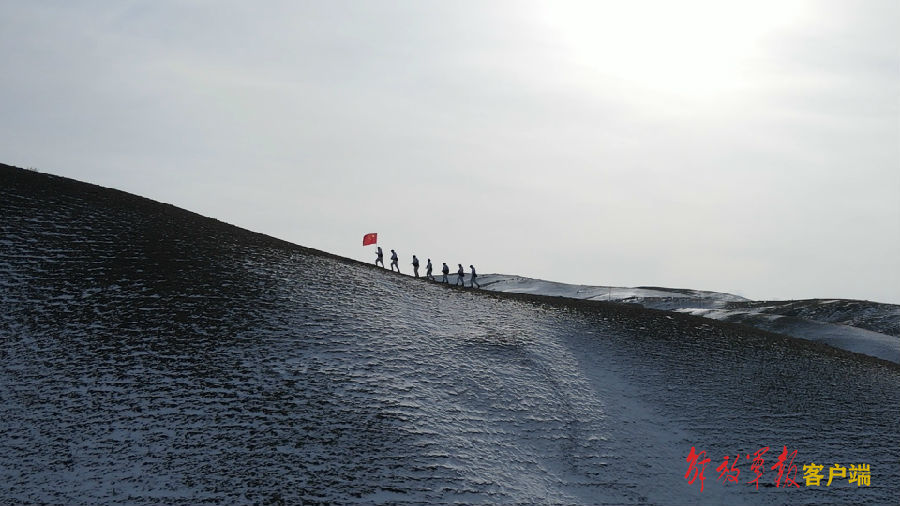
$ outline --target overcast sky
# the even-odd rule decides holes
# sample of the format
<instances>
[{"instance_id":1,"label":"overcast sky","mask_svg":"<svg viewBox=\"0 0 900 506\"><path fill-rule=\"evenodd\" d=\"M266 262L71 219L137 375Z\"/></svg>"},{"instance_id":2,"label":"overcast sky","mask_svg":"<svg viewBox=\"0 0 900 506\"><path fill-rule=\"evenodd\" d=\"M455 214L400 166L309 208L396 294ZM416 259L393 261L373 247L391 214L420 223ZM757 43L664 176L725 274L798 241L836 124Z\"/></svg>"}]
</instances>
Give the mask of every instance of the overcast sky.
<instances>
[{"instance_id":1,"label":"overcast sky","mask_svg":"<svg viewBox=\"0 0 900 506\"><path fill-rule=\"evenodd\" d=\"M839 297L900 302L900 1L825 2L617 1L604 2L166 1L71 1L0 0L0 161L136 193L303 245L367 261L375 259L371 247L361 247L362 234L377 231L384 250L397 249L406 272L413 253L436 262L475 264L478 270L596 285L652 285L728 291L756 299Z\"/></svg>"}]
</instances>

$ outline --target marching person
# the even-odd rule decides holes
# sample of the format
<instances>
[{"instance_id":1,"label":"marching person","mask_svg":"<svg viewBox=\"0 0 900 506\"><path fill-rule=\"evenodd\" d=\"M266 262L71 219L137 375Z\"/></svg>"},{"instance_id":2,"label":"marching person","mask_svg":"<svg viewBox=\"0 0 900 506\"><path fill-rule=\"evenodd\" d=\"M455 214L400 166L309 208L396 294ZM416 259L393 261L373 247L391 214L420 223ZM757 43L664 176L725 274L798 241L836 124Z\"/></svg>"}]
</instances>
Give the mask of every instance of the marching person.
<instances>
[{"instance_id":1,"label":"marching person","mask_svg":"<svg viewBox=\"0 0 900 506\"><path fill-rule=\"evenodd\" d=\"M391 260L391 269L393 273L394 267L398 268L397 269L398 274L400 271L398 263L398 256L396 252L392 248L391 253L392 251Z\"/></svg>"},{"instance_id":2,"label":"marching person","mask_svg":"<svg viewBox=\"0 0 900 506\"><path fill-rule=\"evenodd\" d=\"M414 277L417 278L419 277L418 271L419 265L419 261L416 256L417 255L413 255L413 259L412 264L414 272Z\"/></svg>"},{"instance_id":3,"label":"marching person","mask_svg":"<svg viewBox=\"0 0 900 506\"><path fill-rule=\"evenodd\" d=\"M427 259L426 274L426 279L431 279L429 280L435 281L435 279L432 273L432 264L430 259L431 258Z\"/></svg>"},{"instance_id":4,"label":"marching person","mask_svg":"<svg viewBox=\"0 0 900 506\"><path fill-rule=\"evenodd\" d=\"M442 271L443 275L442 280L443 283L445 283L449 284L448 277L449 272L449 268L445 261L443 264Z\"/></svg>"},{"instance_id":5,"label":"marching person","mask_svg":"<svg viewBox=\"0 0 900 506\"><path fill-rule=\"evenodd\" d=\"M461 284L464 288L464 269L462 265L458 264L459 268L458 269L458 273L457 286Z\"/></svg>"},{"instance_id":6,"label":"marching person","mask_svg":"<svg viewBox=\"0 0 900 506\"><path fill-rule=\"evenodd\" d=\"M470 264L471 274L471 281L470 288L471 286L473 288L477 286L480 290L480 284L477 283L476 279L477 275L474 266Z\"/></svg>"},{"instance_id":7,"label":"marching person","mask_svg":"<svg viewBox=\"0 0 900 506\"><path fill-rule=\"evenodd\" d=\"M383 253L382 249L379 245L376 252L377 258L376 256L375 264L376 266L380 263L383 268L384 268L383 259Z\"/></svg>"}]
</instances>

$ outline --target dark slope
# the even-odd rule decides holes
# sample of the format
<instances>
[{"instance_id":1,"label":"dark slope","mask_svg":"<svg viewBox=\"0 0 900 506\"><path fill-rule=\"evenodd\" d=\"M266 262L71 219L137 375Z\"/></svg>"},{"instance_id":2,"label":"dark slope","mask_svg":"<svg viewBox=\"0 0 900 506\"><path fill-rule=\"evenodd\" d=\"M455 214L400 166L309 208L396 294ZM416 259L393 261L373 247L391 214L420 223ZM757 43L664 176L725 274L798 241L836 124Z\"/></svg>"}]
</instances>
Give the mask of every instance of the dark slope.
<instances>
[{"instance_id":1,"label":"dark slope","mask_svg":"<svg viewBox=\"0 0 900 506\"><path fill-rule=\"evenodd\" d=\"M0 340L0 502L147 503L353 501L691 502L778 503L889 502L899 494L900 374L895 366L797 340L702 319L626 306L522 295L480 294L433 285L294 245L118 191L0 165ZM871 463L873 487L785 490L716 483L713 469L726 453L753 451L768 444L772 464L782 444L798 451L798 463ZM705 493L683 481L685 455L692 445L710 452Z\"/></svg>"},{"instance_id":2,"label":"dark slope","mask_svg":"<svg viewBox=\"0 0 900 506\"><path fill-rule=\"evenodd\" d=\"M725 308L731 310L754 310L764 314L781 315L819 322L842 324L865 329L900 338L900 314L896 305L859 300L841 299L809 299L807 300L775 301L755 301L728 303Z\"/></svg>"}]
</instances>

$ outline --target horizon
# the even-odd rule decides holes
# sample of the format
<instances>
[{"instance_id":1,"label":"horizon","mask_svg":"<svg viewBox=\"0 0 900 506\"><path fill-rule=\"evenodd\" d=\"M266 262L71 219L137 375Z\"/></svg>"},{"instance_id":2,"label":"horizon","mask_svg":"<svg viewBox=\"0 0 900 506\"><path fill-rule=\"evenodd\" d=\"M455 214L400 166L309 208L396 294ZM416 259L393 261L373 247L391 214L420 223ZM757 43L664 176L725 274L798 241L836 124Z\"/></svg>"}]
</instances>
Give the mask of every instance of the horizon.
<instances>
[{"instance_id":1,"label":"horizon","mask_svg":"<svg viewBox=\"0 0 900 506\"><path fill-rule=\"evenodd\" d=\"M592 285L584 283L569 283L556 280L533 277L526 274L494 272L479 272L479 278L494 276L501 278L507 277L521 278L525 280L552 283L568 286L582 286L586 288L641 289L686 290L713 294L739 295L735 293L707 290L701 288L652 285L615 286L607 285ZM283 240L295 246L314 250L346 260L353 261L373 267L380 267L385 270L390 270L390 248L383 248L388 267L376 266L371 262L346 256L309 245L296 243L262 233L267 236L277 240ZM815 297L804 299L754 299L745 297L748 301L759 302L797 301L808 300L857 300L876 303L898 305L893 303L873 300L823 297ZM190 209L174 206L179 210L199 215L204 219L211 219L254 233L260 232L242 227L219 219L214 216L205 216ZM12 166L19 169L56 177L67 177L56 174L40 171L32 167L25 168ZM425 278L426 259L420 258L420 278ZM433 261L435 277L440 277L441 262ZM413 277L412 268L396 273L404 276ZM449 277L454 278L456 274L456 267L448 262L451 269ZM371 246L371 253L375 255L375 249L379 244L374 242ZM154 203L161 205L173 205L165 202L161 202L150 199ZM72 179L80 183L94 185L94 183ZM141 195L125 192L139 198L148 198ZM122 191L116 188L101 187L107 190ZM488 287L482 290L494 291ZM466 267L465 272L469 276L469 271ZM578 297L562 296L566 298L576 298ZM539 291L534 293L540 295Z\"/></svg>"},{"instance_id":2,"label":"horizon","mask_svg":"<svg viewBox=\"0 0 900 506\"><path fill-rule=\"evenodd\" d=\"M755 300L856 299L900 305L900 103L900 34L894 26L900 12L898 2L765 2L738 6L696 1L683 3L516 2L443 4L388 2L376 4L275 2L262 7L232 2L205 4L152 3L6 4L0 6L0 39L8 49L0 57L11 75L0 86L0 102L7 120L0 129L2 162L125 191L287 241L372 264L375 250L360 245L363 234L376 231L381 248L397 250L404 275L414 253L423 262L474 265L478 271L590 286L661 286L730 293Z\"/></svg>"}]
</instances>

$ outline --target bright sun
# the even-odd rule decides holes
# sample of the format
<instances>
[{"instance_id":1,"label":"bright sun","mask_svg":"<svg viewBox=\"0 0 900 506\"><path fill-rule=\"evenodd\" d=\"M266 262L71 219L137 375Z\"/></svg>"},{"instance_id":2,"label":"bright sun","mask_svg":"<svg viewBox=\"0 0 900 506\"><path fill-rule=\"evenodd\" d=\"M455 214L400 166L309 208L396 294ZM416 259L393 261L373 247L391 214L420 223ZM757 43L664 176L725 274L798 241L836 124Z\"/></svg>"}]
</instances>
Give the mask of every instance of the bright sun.
<instances>
[{"instance_id":1,"label":"bright sun","mask_svg":"<svg viewBox=\"0 0 900 506\"><path fill-rule=\"evenodd\" d=\"M764 43L767 36L802 19L810 11L803 3L782 0L743 2L693 1L673 1L547 2L543 4L542 17L552 31L554 41L561 44L573 63L602 79L620 81L627 86L690 97L717 95L739 88L752 70L754 59L764 58Z\"/></svg>"}]
</instances>

